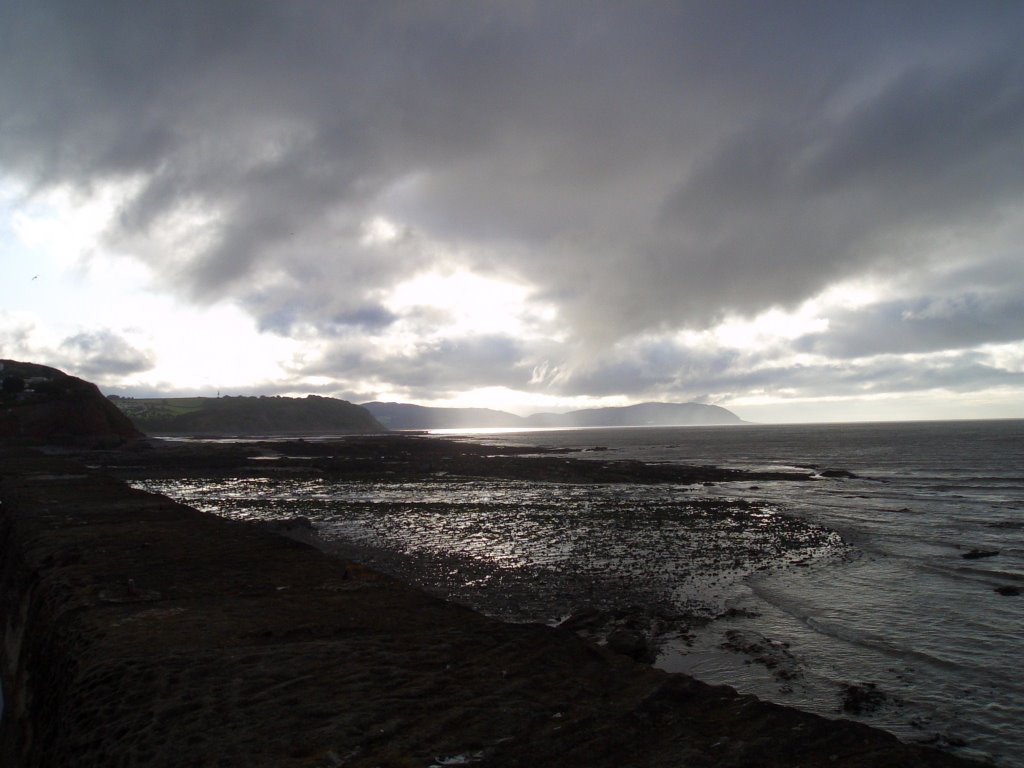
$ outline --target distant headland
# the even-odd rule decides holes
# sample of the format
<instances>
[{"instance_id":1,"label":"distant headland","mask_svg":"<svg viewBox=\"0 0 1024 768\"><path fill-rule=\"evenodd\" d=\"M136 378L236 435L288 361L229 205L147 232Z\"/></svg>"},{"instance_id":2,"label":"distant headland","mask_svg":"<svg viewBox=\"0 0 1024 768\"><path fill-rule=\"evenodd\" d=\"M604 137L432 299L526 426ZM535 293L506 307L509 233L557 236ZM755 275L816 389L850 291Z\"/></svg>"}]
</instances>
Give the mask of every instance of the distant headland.
<instances>
[{"instance_id":1,"label":"distant headland","mask_svg":"<svg viewBox=\"0 0 1024 768\"><path fill-rule=\"evenodd\" d=\"M653 402L621 407L612 407L578 410L565 413L540 413L522 417L505 411L476 408L436 408L402 403L370 402L362 405L381 423L391 429L401 430L416 429L505 428L556 428L725 425L746 423L735 414L722 407L697 403L669 403Z\"/></svg>"},{"instance_id":2,"label":"distant headland","mask_svg":"<svg viewBox=\"0 0 1024 768\"><path fill-rule=\"evenodd\" d=\"M34 443L97 440L116 442L148 435L193 435L250 436L321 434L364 434L406 430L500 428L511 429L554 428L735 425L746 423L726 408L708 404L651 402L628 406L577 410L565 413L540 413L523 417L509 412L482 408L442 408L391 402L371 402L360 405L336 398L309 395L301 398L256 396L135 398L112 395L106 399L93 384L50 367L27 362L0 359L0 377L3 383L3 408L0 414L0 437Z\"/></svg>"},{"instance_id":3,"label":"distant headland","mask_svg":"<svg viewBox=\"0 0 1024 768\"><path fill-rule=\"evenodd\" d=\"M193 434L255 435L288 434L336 434L437 429L619 427L721 425L746 423L733 413L721 407L694 403L647 403L633 406L579 410L561 414L544 413L523 417L505 411L477 408L441 408L402 403L373 402L357 405L339 399L310 395L302 398L278 397L231 397L153 398L137 399L112 396L111 400L141 430L150 435Z\"/></svg>"},{"instance_id":4,"label":"distant headland","mask_svg":"<svg viewBox=\"0 0 1024 768\"><path fill-rule=\"evenodd\" d=\"M234 397L153 398L139 399L112 397L111 401L142 431L151 435L220 435L224 436L330 434L355 434L378 433L389 431L366 409L340 399L310 395L303 398L238 396Z\"/></svg>"}]
</instances>

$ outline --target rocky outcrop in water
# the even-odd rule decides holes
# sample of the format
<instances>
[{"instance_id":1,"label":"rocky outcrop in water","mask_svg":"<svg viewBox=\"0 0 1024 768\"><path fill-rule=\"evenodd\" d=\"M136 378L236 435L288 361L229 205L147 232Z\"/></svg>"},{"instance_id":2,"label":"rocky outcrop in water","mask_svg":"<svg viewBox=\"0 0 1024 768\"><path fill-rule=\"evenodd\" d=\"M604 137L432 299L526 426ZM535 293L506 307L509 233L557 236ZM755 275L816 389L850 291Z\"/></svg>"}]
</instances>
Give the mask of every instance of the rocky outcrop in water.
<instances>
[{"instance_id":1,"label":"rocky outcrop in water","mask_svg":"<svg viewBox=\"0 0 1024 768\"><path fill-rule=\"evenodd\" d=\"M985 550L973 549L968 552L961 555L963 559L971 560L982 559L998 556L1000 551L990 550Z\"/></svg>"}]
</instances>

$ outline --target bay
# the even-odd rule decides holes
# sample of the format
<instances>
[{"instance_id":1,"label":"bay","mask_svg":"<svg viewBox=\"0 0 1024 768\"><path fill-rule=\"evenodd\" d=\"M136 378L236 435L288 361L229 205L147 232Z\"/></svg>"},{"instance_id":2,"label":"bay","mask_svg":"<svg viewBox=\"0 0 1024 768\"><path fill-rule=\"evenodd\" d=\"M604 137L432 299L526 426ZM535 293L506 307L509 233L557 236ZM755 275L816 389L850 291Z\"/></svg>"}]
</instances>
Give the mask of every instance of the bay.
<instances>
[{"instance_id":1,"label":"bay","mask_svg":"<svg viewBox=\"0 0 1024 768\"><path fill-rule=\"evenodd\" d=\"M753 469L806 468L819 474L810 482L725 483L709 486L574 485L430 477L418 483L340 483L313 479L152 481L144 486L241 520L307 515L327 541L356 543L425 588L511 620L556 622L589 609L628 617L662 640L656 665L829 716L854 717L897 734L1017 768L1024 765L1024 683L1015 671L1023 649L1024 597L1014 593L1024 587L1024 421L1009 421L562 430L444 435L459 440L565 449L594 461L676 462Z\"/></svg>"}]
</instances>

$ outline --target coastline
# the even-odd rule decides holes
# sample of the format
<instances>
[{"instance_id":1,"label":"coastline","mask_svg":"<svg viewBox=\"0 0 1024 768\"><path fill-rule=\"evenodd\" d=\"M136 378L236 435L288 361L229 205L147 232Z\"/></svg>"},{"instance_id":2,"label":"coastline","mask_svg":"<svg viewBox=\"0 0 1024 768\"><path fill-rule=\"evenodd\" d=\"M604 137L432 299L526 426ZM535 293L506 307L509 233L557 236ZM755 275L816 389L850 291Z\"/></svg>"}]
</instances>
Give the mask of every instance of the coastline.
<instances>
[{"instance_id":1,"label":"coastline","mask_svg":"<svg viewBox=\"0 0 1024 768\"><path fill-rule=\"evenodd\" d=\"M180 477L214 477L225 474L250 476L303 475L342 480L406 481L441 475L563 483L698 484L744 480L755 481L809 481L816 475L814 469L794 470L748 471L703 464L685 464L614 460L599 461L605 448L597 444L585 450L592 458L571 458L569 450L531 446L488 445L466 440L428 436L421 433L375 435L353 435L303 439L289 435L224 439L161 439L136 441L119 450L80 450L67 452L88 464L101 466L123 478L165 476Z\"/></svg>"},{"instance_id":2,"label":"coastline","mask_svg":"<svg viewBox=\"0 0 1024 768\"><path fill-rule=\"evenodd\" d=\"M0 728L0 753L6 765L162 765L427 766L446 758L496 765L710 765L965 766L977 763L924 747L904 744L887 733L845 720L830 720L650 668L566 631L534 624L508 624L440 599L362 566L247 524L225 520L130 487L66 459L11 449L2 451L0 536L4 559L0 595L5 628L2 676L7 705Z\"/></svg>"}]
</instances>

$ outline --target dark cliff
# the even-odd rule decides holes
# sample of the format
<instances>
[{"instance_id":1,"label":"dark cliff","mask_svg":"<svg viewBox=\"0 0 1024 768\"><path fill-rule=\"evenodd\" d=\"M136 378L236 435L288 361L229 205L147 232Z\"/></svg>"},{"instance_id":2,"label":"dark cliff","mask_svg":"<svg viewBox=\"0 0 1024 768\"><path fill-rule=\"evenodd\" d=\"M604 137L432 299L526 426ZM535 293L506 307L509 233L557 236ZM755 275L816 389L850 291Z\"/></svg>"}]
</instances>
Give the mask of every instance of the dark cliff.
<instances>
[{"instance_id":1,"label":"dark cliff","mask_svg":"<svg viewBox=\"0 0 1024 768\"><path fill-rule=\"evenodd\" d=\"M101 394L95 385L54 368L31 363L0 359L0 379L3 385L0 394L0 442L28 445L116 445L141 435L129 419Z\"/></svg>"}]
</instances>

